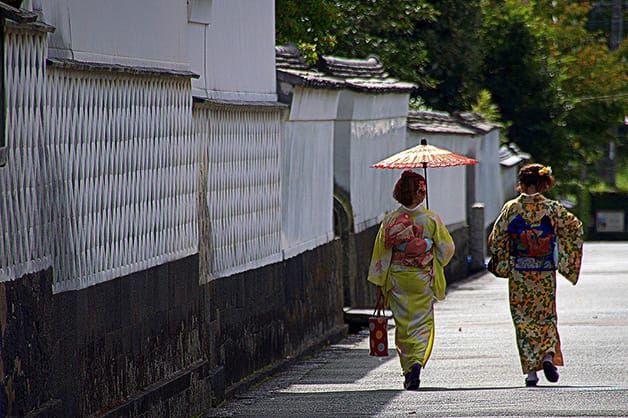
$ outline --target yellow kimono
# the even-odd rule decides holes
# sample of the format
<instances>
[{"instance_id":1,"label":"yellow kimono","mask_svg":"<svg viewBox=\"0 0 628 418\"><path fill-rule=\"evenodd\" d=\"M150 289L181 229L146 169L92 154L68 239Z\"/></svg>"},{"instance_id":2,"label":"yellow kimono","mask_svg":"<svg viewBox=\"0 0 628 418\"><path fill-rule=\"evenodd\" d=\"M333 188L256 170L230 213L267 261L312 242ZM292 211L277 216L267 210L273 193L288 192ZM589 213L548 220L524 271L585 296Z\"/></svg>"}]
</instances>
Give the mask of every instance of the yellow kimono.
<instances>
[{"instance_id":1,"label":"yellow kimono","mask_svg":"<svg viewBox=\"0 0 628 418\"><path fill-rule=\"evenodd\" d=\"M445 226L437 215L421 206L410 210L402 206L386 216L382 223L374 244L368 279L372 283L382 288L388 305L392 311L396 327L395 342L404 374L409 373L414 364L425 366L430 356L434 338L434 322L433 303L435 299L444 299L446 285L443 267L451 260L455 249L453 240Z\"/></svg>"},{"instance_id":2,"label":"yellow kimono","mask_svg":"<svg viewBox=\"0 0 628 418\"><path fill-rule=\"evenodd\" d=\"M563 366L563 358L557 326L557 316L555 299L556 281L556 270L575 285L579 276L582 255L583 233L582 223L558 202L548 199L538 193L531 195L523 194L505 204L497 220L489 237L489 248L497 262L496 267L497 273L509 277L509 298L511 315L513 320L522 370L526 373L542 370L542 361L545 354L553 353L553 363L557 366Z\"/></svg>"}]
</instances>

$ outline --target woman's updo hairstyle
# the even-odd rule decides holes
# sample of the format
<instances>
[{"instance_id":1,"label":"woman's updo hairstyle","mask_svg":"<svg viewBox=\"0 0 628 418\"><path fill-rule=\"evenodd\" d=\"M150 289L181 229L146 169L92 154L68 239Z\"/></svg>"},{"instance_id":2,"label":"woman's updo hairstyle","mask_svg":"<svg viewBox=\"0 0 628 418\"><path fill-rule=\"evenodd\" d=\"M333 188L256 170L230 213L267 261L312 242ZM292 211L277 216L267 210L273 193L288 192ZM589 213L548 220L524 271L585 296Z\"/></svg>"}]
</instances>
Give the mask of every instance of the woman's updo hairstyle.
<instances>
[{"instance_id":1,"label":"woman's updo hairstyle","mask_svg":"<svg viewBox=\"0 0 628 418\"><path fill-rule=\"evenodd\" d=\"M417 193L420 189L424 194L426 190L425 178L421 175L411 170L405 170L401 175L401 176L396 183L393 192L393 197L401 204L408 207L414 203Z\"/></svg>"},{"instance_id":2,"label":"woman's updo hairstyle","mask_svg":"<svg viewBox=\"0 0 628 418\"><path fill-rule=\"evenodd\" d=\"M541 193L545 192L551 189L554 184L554 178L552 175L551 167L538 164L528 164L521 168L518 174L518 180L520 185L525 186L535 186L537 191Z\"/></svg>"}]
</instances>

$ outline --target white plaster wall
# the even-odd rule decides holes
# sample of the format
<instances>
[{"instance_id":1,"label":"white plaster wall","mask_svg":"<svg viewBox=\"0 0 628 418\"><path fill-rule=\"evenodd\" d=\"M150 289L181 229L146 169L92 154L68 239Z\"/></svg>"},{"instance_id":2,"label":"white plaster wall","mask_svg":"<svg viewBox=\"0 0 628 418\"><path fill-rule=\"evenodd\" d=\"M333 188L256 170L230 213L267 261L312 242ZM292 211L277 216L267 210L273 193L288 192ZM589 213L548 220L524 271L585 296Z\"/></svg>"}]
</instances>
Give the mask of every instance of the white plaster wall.
<instances>
[{"instance_id":1,"label":"white plaster wall","mask_svg":"<svg viewBox=\"0 0 628 418\"><path fill-rule=\"evenodd\" d=\"M282 234L282 246L285 258L291 257L332 240L334 236L333 221L333 121L288 121L285 126L285 133L282 143Z\"/></svg>"},{"instance_id":2,"label":"white plaster wall","mask_svg":"<svg viewBox=\"0 0 628 418\"><path fill-rule=\"evenodd\" d=\"M296 86L293 91L293 96L290 108L290 114L289 119L292 121L306 120L317 121L331 121L335 119L338 109L339 99L341 94L339 90L316 89L306 88Z\"/></svg>"},{"instance_id":3,"label":"white plaster wall","mask_svg":"<svg viewBox=\"0 0 628 418\"><path fill-rule=\"evenodd\" d=\"M187 40L187 6L185 1L161 0L106 0L48 0L40 2L44 21L56 27L56 31L50 36L49 56L74 59L82 61L183 70L189 70L186 44Z\"/></svg>"},{"instance_id":4,"label":"white plaster wall","mask_svg":"<svg viewBox=\"0 0 628 418\"><path fill-rule=\"evenodd\" d=\"M428 168L427 173L429 201L429 207L441 217L446 225L453 225L466 222L467 186L466 167L447 167L445 168ZM428 135L408 130L408 149L420 144L421 138L427 138L429 144L461 154L466 154L470 144L471 136L430 134ZM417 169L414 170L424 176L424 169Z\"/></svg>"},{"instance_id":5,"label":"white plaster wall","mask_svg":"<svg viewBox=\"0 0 628 418\"><path fill-rule=\"evenodd\" d=\"M295 87L291 104L289 120L285 123L284 134L282 141L282 171L281 175L282 197L282 246L285 258L291 257L332 240L334 236L333 225L333 151L334 121L340 91Z\"/></svg>"},{"instance_id":6,"label":"white plaster wall","mask_svg":"<svg viewBox=\"0 0 628 418\"><path fill-rule=\"evenodd\" d=\"M384 214L396 208L398 204L392 197L392 190L401 170L375 169L371 165L391 155L404 149L406 141L405 137L406 123L405 118L398 118L369 121L353 121L351 127L351 174L350 179L351 201L353 211L355 232L359 232L381 221Z\"/></svg>"},{"instance_id":7,"label":"white plaster wall","mask_svg":"<svg viewBox=\"0 0 628 418\"><path fill-rule=\"evenodd\" d=\"M409 94L369 94L343 90L339 99L337 119L334 132L334 179L337 184L349 193L354 217L354 227L356 234L380 222L385 214L398 206L392 197L392 190L397 179L400 174L399 170L374 169L371 165L406 148L406 117L408 109Z\"/></svg>"},{"instance_id":8,"label":"white plaster wall","mask_svg":"<svg viewBox=\"0 0 628 418\"><path fill-rule=\"evenodd\" d=\"M504 194L501 181L501 167L499 163L499 130L493 130L482 137L476 158L480 161L475 181L476 185L476 200L484 203L485 228L493 223L499 214L504 201Z\"/></svg>"},{"instance_id":9,"label":"white plaster wall","mask_svg":"<svg viewBox=\"0 0 628 418\"><path fill-rule=\"evenodd\" d=\"M341 93L337 119L340 120L363 120L382 119L406 117L408 112L408 103L409 95L404 93L372 94L345 90Z\"/></svg>"},{"instance_id":10,"label":"white plaster wall","mask_svg":"<svg viewBox=\"0 0 628 418\"><path fill-rule=\"evenodd\" d=\"M196 7L191 13L190 17L193 22L188 30L191 46L188 47L194 71L201 75L200 79L193 82L194 94L216 99L250 101L276 101L274 0L195 0L190 3Z\"/></svg>"},{"instance_id":11,"label":"white plaster wall","mask_svg":"<svg viewBox=\"0 0 628 418\"><path fill-rule=\"evenodd\" d=\"M501 172L502 188L504 195L504 200L509 200L515 198L518 194L516 190L517 180L517 175L519 167L518 165L515 165L511 167L501 167Z\"/></svg>"}]
</instances>

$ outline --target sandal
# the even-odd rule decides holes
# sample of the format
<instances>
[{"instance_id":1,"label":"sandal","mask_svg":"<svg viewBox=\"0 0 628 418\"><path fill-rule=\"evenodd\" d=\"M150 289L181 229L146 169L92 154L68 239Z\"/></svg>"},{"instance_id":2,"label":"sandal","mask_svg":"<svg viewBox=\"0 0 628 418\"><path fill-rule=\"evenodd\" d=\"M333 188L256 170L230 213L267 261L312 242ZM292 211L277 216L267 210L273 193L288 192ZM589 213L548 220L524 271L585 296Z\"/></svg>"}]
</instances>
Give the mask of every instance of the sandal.
<instances>
[{"instance_id":1,"label":"sandal","mask_svg":"<svg viewBox=\"0 0 628 418\"><path fill-rule=\"evenodd\" d=\"M419 389L420 385L420 378L421 364L414 364L412 367L411 372L406 374L404 384L404 389L409 390L415 390Z\"/></svg>"},{"instance_id":2,"label":"sandal","mask_svg":"<svg viewBox=\"0 0 628 418\"><path fill-rule=\"evenodd\" d=\"M556 383L559 379L559 374L556 367L553 363L549 361L545 361L544 363L543 361L543 368L544 374L546 378L549 382Z\"/></svg>"}]
</instances>

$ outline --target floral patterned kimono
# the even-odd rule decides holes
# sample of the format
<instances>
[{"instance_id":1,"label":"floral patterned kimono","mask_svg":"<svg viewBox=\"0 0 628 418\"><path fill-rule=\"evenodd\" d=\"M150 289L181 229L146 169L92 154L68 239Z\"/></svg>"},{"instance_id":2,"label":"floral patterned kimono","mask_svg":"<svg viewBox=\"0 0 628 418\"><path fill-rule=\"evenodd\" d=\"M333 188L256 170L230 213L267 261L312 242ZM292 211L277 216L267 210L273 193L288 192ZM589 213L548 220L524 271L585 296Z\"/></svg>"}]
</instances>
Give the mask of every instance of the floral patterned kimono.
<instances>
[{"instance_id":1,"label":"floral patterned kimono","mask_svg":"<svg viewBox=\"0 0 628 418\"><path fill-rule=\"evenodd\" d=\"M505 204L497 220L489 237L489 248L496 262L497 274L509 278L509 298L511 314L515 328L517 343L523 373L535 372L542 369L542 361L545 354L552 352L554 365L563 366L563 359L557 327L557 318L555 298L556 280L556 270L575 285L579 276L582 254L583 234L582 223L559 203L537 193L531 195L523 194Z\"/></svg>"},{"instance_id":2,"label":"floral patterned kimono","mask_svg":"<svg viewBox=\"0 0 628 418\"><path fill-rule=\"evenodd\" d=\"M454 254L454 243L445 226L437 215L421 206L411 209L402 207L387 215L383 221L375 241L368 279L372 283L382 288L387 304L392 311L396 327L395 343L404 374L409 373L413 365L417 363L424 367L429 358L433 344L434 332L433 299L444 299L446 283L443 268Z\"/></svg>"}]
</instances>

